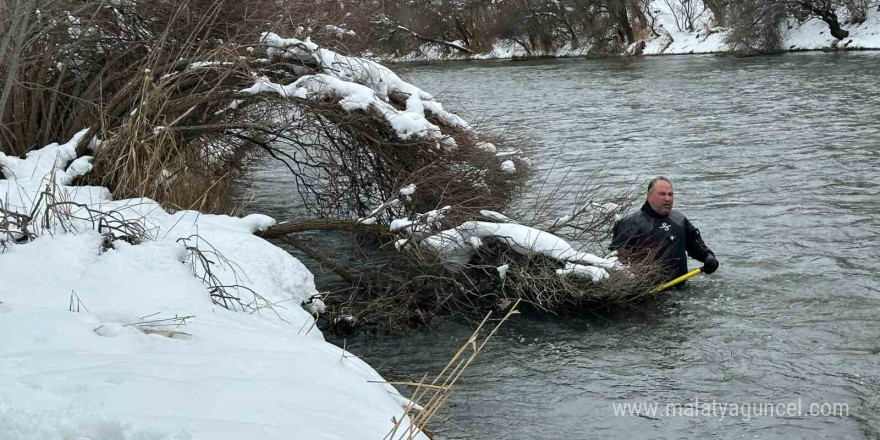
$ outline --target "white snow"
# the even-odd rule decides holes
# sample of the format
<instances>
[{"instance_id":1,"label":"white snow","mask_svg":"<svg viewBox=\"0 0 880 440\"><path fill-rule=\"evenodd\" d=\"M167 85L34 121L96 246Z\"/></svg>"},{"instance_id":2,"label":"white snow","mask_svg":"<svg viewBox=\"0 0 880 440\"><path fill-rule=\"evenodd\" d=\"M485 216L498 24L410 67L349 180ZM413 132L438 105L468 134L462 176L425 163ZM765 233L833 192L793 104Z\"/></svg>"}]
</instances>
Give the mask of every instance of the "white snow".
<instances>
[{"instance_id":1,"label":"white snow","mask_svg":"<svg viewBox=\"0 0 880 440\"><path fill-rule=\"evenodd\" d=\"M517 156L522 155L522 150L518 149L516 150L512 150L502 151L495 153L496 157L500 157Z\"/></svg>"},{"instance_id":2,"label":"white snow","mask_svg":"<svg viewBox=\"0 0 880 440\"><path fill-rule=\"evenodd\" d=\"M406 401L366 363L324 340L310 313L320 313L323 307L311 274L296 258L252 234L275 223L264 214L239 218L188 211L169 213L150 199L111 200L106 188L64 186L72 177L87 171L88 159L71 160L81 132L64 145L53 144L28 154L26 160L0 155L0 166L6 179L0 180L0 197L11 212L29 213L40 190L54 187L55 200L72 200L89 208L70 206L69 217L53 215L36 219L35 224L49 221L33 241L17 244L6 240L0 246L0 439L302 439L383 438L392 427L391 418L401 418ZM135 245L117 239L104 251L106 241L86 215L113 212L106 220L136 220L145 227L146 240ZM213 302L211 286L226 286L227 294L240 298L231 311ZM194 249L210 260L211 276L207 274Z\"/></svg>"},{"instance_id":3,"label":"white snow","mask_svg":"<svg viewBox=\"0 0 880 440\"><path fill-rule=\"evenodd\" d=\"M187 68L193 70L206 67L230 66L234 63L230 62L206 61L198 61L190 64Z\"/></svg>"},{"instance_id":4,"label":"white snow","mask_svg":"<svg viewBox=\"0 0 880 440\"><path fill-rule=\"evenodd\" d=\"M365 110L375 106L393 127L400 138L405 140L413 136L427 136L438 139L444 139L439 127L427 121L423 111L399 111L390 104L377 97L374 90L357 83L342 80L326 74L305 75L290 85L283 86L272 82L266 78L261 78L251 87L241 90L244 93L274 93L286 98L314 99L319 100L328 96L339 97L339 104L346 111Z\"/></svg>"},{"instance_id":5,"label":"white snow","mask_svg":"<svg viewBox=\"0 0 880 440\"><path fill-rule=\"evenodd\" d=\"M591 278L593 282L597 282L609 277L608 272L602 268L571 263L567 263L564 269L557 269L556 273L561 276L573 275L578 276L582 276Z\"/></svg>"},{"instance_id":6,"label":"white snow","mask_svg":"<svg viewBox=\"0 0 880 440\"><path fill-rule=\"evenodd\" d=\"M344 36L357 36L356 32L351 30L347 30L341 27L332 25L326 25L325 28L328 31L334 34L335 37L340 38Z\"/></svg>"},{"instance_id":7,"label":"white snow","mask_svg":"<svg viewBox=\"0 0 880 440\"><path fill-rule=\"evenodd\" d=\"M485 217L490 219L496 222L505 223L515 223L517 222L504 215L500 213L494 211L488 210L479 210L480 214Z\"/></svg>"},{"instance_id":8,"label":"white snow","mask_svg":"<svg viewBox=\"0 0 880 440\"><path fill-rule=\"evenodd\" d=\"M416 185L414 184L410 184L405 187L401 189L400 189L399 193L400 191L401 196L410 196L415 193L416 189Z\"/></svg>"},{"instance_id":9,"label":"white snow","mask_svg":"<svg viewBox=\"0 0 880 440\"><path fill-rule=\"evenodd\" d=\"M648 40L643 53L647 55L703 53L719 53L727 50L724 39L728 31L723 28L712 28L712 12L708 10L697 20L694 32L680 31L677 27L673 16L666 1L654 0L651 5L652 10L657 11L657 28L661 38ZM793 20L789 22L783 32L784 38L783 49L792 50L819 50L831 48L836 39L831 36L827 24L816 18L812 18L801 24ZM849 37L838 44L849 49L857 48L864 49L880 49L880 13L875 6L868 10L866 22L857 25L842 23L844 29L850 32ZM844 14L838 13L842 21Z\"/></svg>"},{"instance_id":10,"label":"white snow","mask_svg":"<svg viewBox=\"0 0 880 440\"><path fill-rule=\"evenodd\" d=\"M309 57L318 47L315 43L311 42L309 38L302 40L291 38L285 39L271 32L266 32L262 34L262 40L268 47L267 52L270 57L280 56L290 58L301 59L305 57Z\"/></svg>"},{"instance_id":11,"label":"white snow","mask_svg":"<svg viewBox=\"0 0 880 440\"><path fill-rule=\"evenodd\" d=\"M514 173L516 172L516 168L515 163L511 160L506 160L501 163L501 170L506 173Z\"/></svg>"},{"instance_id":12,"label":"white snow","mask_svg":"<svg viewBox=\"0 0 880 440\"><path fill-rule=\"evenodd\" d=\"M425 119L427 111L448 123L465 128L470 127L462 118L445 110L430 94L403 80L391 70L375 62L360 58L343 56L333 51L321 48L308 40L286 39L267 31L263 36L263 40L269 47L268 56L314 61L322 68L323 73L303 76L292 84L286 86L273 83L266 78L259 79L255 85L242 91L248 93L276 93L284 97L294 97L306 99L321 99L329 95L339 96L339 104L346 110L363 110L374 108L382 114L403 140L415 136L426 136L440 140L445 145L455 146L453 139L441 135L439 127ZM398 93L406 95L406 109L398 110L388 103L388 95Z\"/></svg>"},{"instance_id":13,"label":"white snow","mask_svg":"<svg viewBox=\"0 0 880 440\"><path fill-rule=\"evenodd\" d=\"M421 223L426 224L432 226L436 225L440 220L442 220L451 209L451 206L444 206L444 207L434 210L429 211L425 213L416 215L416 219Z\"/></svg>"},{"instance_id":14,"label":"white snow","mask_svg":"<svg viewBox=\"0 0 880 440\"><path fill-rule=\"evenodd\" d=\"M396 232L408 228L413 224L412 220L407 219L395 219L390 223L389 227L391 232Z\"/></svg>"},{"instance_id":15,"label":"white snow","mask_svg":"<svg viewBox=\"0 0 880 440\"><path fill-rule=\"evenodd\" d=\"M495 154L497 151L497 147L493 144L488 142L480 141L474 145L478 148L491 154Z\"/></svg>"},{"instance_id":16,"label":"white snow","mask_svg":"<svg viewBox=\"0 0 880 440\"><path fill-rule=\"evenodd\" d=\"M359 219L358 222L364 224L372 224L376 223L377 218L376 220L375 216L385 209L392 209L400 207L403 204L399 198L393 198L384 202L369 213L367 217Z\"/></svg>"},{"instance_id":17,"label":"white snow","mask_svg":"<svg viewBox=\"0 0 880 440\"><path fill-rule=\"evenodd\" d=\"M440 225L440 220L444 218L451 208L449 205L441 208L423 213L418 213L412 216L412 219L408 218L400 218L392 220L389 226L391 232L424 233L439 229Z\"/></svg>"},{"instance_id":18,"label":"white snow","mask_svg":"<svg viewBox=\"0 0 880 440\"><path fill-rule=\"evenodd\" d=\"M22 181L37 181L57 171L63 174L68 163L76 157L75 146L85 133L85 129L74 135L71 140L61 145L53 143L42 148L27 153L25 159L6 155L0 151L0 167L2 167L3 174L7 179L16 178ZM59 183L66 184L70 182L62 178Z\"/></svg>"},{"instance_id":19,"label":"white snow","mask_svg":"<svg viewBox=\"0 0 880 440\"><path fill-rule=\"evenodd\" d=\"M323 301L318 295L313 295L315 296L309 298L306 302L303 303L303 308L308 312L313 315L318 314L323 314L326 310L326 305Z\"/></svg>"},{"instance_id":20,"label":"white snow","mask_svg":"<svg viewBox=\"0 0 880 440\"><path fill-rule=\"evenodd\" d=\"M829 48L837 40L830 35L827 24L817 19L812 19L797 27L795 22L786 35L786 48L790 50L813 50ZM849 37L839 42L839 46L844 46L848 49L858 48L865 49L880 49L880 10L873 6L868 12L866 21L858 25L844 24L843 28L849 32Z\"/></svg>"},{"instance_id":21,"label":"white snow","mask_svg":"<svg viewBox=\"0 0 880 440\"><path fill-rule=\"evenodd\" d=\"M465 264L478 246L471 239L476 238L480 240L491 237L502 241L516 252L524 255L535 253L563 262L578 263L611 269L619 267L619 263L614 260L605 259L592 254L575 250L570 243L556 235L527 226L511 223L496 223L477 221L468 221L453 229L448 229L424 239L421 244L443 256L452 264Z\"/></svg>"},{"instance_id":22,"label":"white snow","mask_svg":"<svg viewBox=\"0 0 880 440\"><path fill-rule=\"evenodd\" d=\"M86 131L80 131L74 135L72 139L63 144L54 143L27 153L25 160L0 153L0 169L6 180L0 180L0 203L9 211L28 213L33 203L48 185L57 188L57 196L61 199L79 203L92 203L107 200L111 197L107 188L90 186L72 187L64 186L91 168L91 157L86 156L76 159L68 168L68 164L75 156L75 147ZM5 238L0 235L0 242Z\"/></svg>"}]
</instances>

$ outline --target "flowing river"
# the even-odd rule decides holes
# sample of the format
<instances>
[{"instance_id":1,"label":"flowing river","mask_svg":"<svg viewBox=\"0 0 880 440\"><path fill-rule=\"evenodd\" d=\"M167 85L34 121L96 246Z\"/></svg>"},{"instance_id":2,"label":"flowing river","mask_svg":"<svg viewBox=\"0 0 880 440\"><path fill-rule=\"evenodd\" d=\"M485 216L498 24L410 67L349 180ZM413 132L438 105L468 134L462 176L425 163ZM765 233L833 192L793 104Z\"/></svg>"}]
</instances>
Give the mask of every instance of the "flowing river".
<instances>
[{"instance_id":1,"label":"flowing river","mask_svg":"<svg viewBox=\"0 0 880 440\"><path fill-rule=\"evenodd\" d=\"M435 439L740 438L880 438L880 62L880 52L855 53L802 53L742 59L714 56L693 56L427 64L400 69L417 85L442 98L444 91L463 98L468 119L483 119L537 142L529 154L540 174L553 166L574 168L569 177L585 177L600 171L604 185L621 185L663 173L675 184L676 206L696 224L722 264L717 274L696 278L689 287L643 309L571 319L516 318L505 325L461 379L443 415L449 423L436 422ZM435 331L388 337L347 339L346 347L386 375L414 378L438 373L472 330L471 324L448 322ZM253 171L247 186L257 193L252 209L282 218L295 217L283 166L267 162ZM643 406L643 416L617 416L614 410L625 404L659 405L655 414ZM748 414L730 415L733 405L749 404ZM679 404L676 414L667 413L667 404Z\"/></svg>"}]
</instances>

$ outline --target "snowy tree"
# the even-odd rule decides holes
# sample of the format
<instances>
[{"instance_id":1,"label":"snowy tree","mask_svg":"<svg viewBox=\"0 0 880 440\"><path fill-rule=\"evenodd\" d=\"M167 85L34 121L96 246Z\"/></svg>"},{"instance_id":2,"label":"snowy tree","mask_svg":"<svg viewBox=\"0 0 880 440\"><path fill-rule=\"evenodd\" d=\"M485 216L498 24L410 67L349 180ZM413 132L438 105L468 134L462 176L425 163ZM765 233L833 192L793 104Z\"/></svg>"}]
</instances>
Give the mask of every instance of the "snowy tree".
<instances>
[{"instance_id":1,"label":"snowy tree","mask_svg":"<svg viewBox=\"0 0 880 440\"><path fill-rule=\"evenodd\" d=\"M849 36L849 32L843 29L837 15L837 9L843 4L836 0L782 0L788 7L794 10L800 10L806 12L810 16L820 19L828 25L831 35L840 40L847 38Z\"/></svg>"}]
</instances>

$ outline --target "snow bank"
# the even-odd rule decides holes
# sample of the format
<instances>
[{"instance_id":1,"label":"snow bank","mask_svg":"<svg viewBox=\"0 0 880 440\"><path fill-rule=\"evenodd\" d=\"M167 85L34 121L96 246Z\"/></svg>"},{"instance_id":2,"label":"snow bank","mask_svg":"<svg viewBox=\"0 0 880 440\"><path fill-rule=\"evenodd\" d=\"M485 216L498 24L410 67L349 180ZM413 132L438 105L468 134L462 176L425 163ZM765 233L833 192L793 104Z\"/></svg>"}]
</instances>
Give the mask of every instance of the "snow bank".
<instances>
[{"instance_id":1,"label":"snow bank","mask_svg":"<svg viewBox=\"0 0 880 440\"><path fill-rule=\"evenodd\" d=\"M664 1L654 0L651 5L652 10L656 12L656 27L662 36L648 41L642 54L651 55L682 54L717 53L728 51L724 41L728 31L722 28L711 28L712 18L711 11L707 10L695 22L695 31L691 32L678 30L674 17L668 4ZM837 40L831 36L827 24L815 17L801 24L791 20L784 31L784 48L790 50L819 50L832 48ZM849 49L880 49L880 11L870 7L866 22L856 25L843 24L843 28L851 33L848 38L839 42L840 46Z\"/></svg>"},{"instance_id":2,"label":"snow bank","mask_svg":"<svg viewBox=\"0 0 880 440\"><path fill-rule=\"evenodd\" d=\"M39 220L49 222L30 243L14 243L22 234L5 234L0 240L0 390L0 439L77 438L102 439L300 439L383 438L392 427L391 417L400 419L406 402L390 385L370 382L383 380L367 363L324 341L310 314L299 305L316 292L312 275L298 260L252 234L275 223L262 214L238 218L187 211L168 213L150 199L111 200L106 188L64 186L88 168L88 159L72 160L80 133L64 145L52 144L21 159L0 155L0 166L6 179L0 180L3 202L12 212L30 213L40 190L56 185L55 200L75 201L85 206L72 209L67 220L53 215ZM107 240L86 217L112 212L115 219L141 223L147 239L139 244ZM213 302L211 286L224 286L226 293L241 299L231 311ZM212 262L209 275L200 262L199 253Z\"/></svg>"},{"instance_id":3,"label":"snow bank","mask_svg":"<svg viewBox=\"0 0 880 440\"><path fill-rule=\"evenodd\" d=\"M790 50L814 50L830 48L837 41L830 34L827 24L817 19L812 19L799 26L793 23L786 35L786 47ZM857 25L843 25L844 30L849 31L849 37L838 44L849 49L880 49L880 10L872 7L868 12L866 21Z\"/></svg>"},{"instance_id":4,"label":"snow bank","mask_svg":"<svg viewBox=\"0 0 880 440\"><path fill-rule=\"evenodd\" d=\"M0 151L0 169L5 180L0 180L0 200L9 210L19 212L29 212L29 208L47 184L57 187L65 199L83 203L89 203L109 200L110 195L106 188L85 186L77 187L66 186L76 177L91 170L91 157L84 157L74 160L76 145L86 131L80 131L69 141L63 144L52 143L41 149L29 152L24 159L8 156Z\"/></svg>"}]
</instances>

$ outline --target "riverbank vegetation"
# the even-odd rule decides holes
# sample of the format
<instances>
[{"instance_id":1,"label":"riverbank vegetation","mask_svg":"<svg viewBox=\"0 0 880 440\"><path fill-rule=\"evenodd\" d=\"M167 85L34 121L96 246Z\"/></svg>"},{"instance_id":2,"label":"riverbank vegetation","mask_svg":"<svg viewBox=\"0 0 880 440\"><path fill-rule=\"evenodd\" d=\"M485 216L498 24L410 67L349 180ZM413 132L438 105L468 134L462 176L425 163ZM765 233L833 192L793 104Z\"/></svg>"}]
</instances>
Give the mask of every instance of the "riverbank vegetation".
<instances>
[{"instance_id":1,"label":"riverbank vegetation","mask_svg":"<svg viewBox=\"0 0 880 440\"><path fill-rule=\"evenodd\" d=\"M416 57L465 56L490 53L498 43L514 43L527 57L560 53L586 54L597 56L639 53L647 40L668 36L672 33L695 33L708 35L724 29L731 32L726 38L729 51L742 54L773 52L783 49L780 36L786 27L812 19L821 20L835 39L842 40L848 37L847 27L862 23L880 4L874 0L597 0L507 1L467 0L420 2L407 0L382 0L372 14L363 15L366 5L375 2L346 2L360 11L346 17L342 23L355 30L370 29L378 43L368 49L395 58ZM659 15L670 15L665 26Z\"/></svg>"},{"instance_id":2,"label":"riverbank vegetation","mask_svg":"<svg viewBox=\"0 0 880 440\"><path fill-rule=\"evenodd\" d=\"M324 1L307 6L269 1L231 3L218 0L175 2L29 0L6 4L2 20L0 120L0 153L12 160L60 138L77 140L65 159L84 166L63 184L105 189L117 200L150 199L169 212L233 213L228 190L247 155L264 155L281 162L295 182L304 211L300 217L257 232L260 236L288 245L328 267L349 284L344 293L309 299L308 310L328 310L330 322L358 320L391 329L430 324L434 317L458 313L473 317L521 300L543 311L562 312L595 303L624 302L645 294L654 282L650 270L625 269L613 258L597 257L614 218L630 206L630 192L606 190L594 180L534 191L527 183L540 181L525 153L529 142L468 123L425 92L374 61L345 55L344 38L357 32L332 25L349 18L357 5ZM297 233L343 230L357 247L355 265L344 265L322 249L311 248ZM8 221L34 208L4 200L4 229L22 224ZM13 241L27 242L36 238L18 230ZM216 263L205 257L206 270Z\"/></svg>"},{"instance_id":3,"label":"riverbank vegetation","mask_svg":"<svg viewBox=\"0 0 880 440\"><path fill-rule=\"evenodd\" d=\"M498 207L527 172L512 175L501 170L501 159L473 147L479 140L477 132L426 94L375 63L339 55L305 40L283 39L271 30L293 35L320 13L314 9L268 1L231 4L220 1L123 3L43 1L15 3L4 24L2 116L0 147L5 154L19 155L57 139L67 139L84 127L90 129L77 148L78 154L93 153L95 170L84 182L108 187L116 198L149 197L172 209L198 209L205 212L228 212L228 187L244 155L258 151L283 161L299 184L300 196L314 215L357 218L417 173L442 183L444 197L457 197L479 207ZM431 207L442 198L427 181L416 203Z\"/></svg>"}]
</instances>

